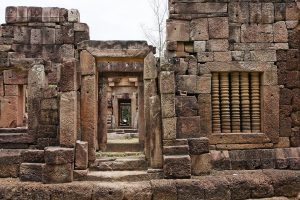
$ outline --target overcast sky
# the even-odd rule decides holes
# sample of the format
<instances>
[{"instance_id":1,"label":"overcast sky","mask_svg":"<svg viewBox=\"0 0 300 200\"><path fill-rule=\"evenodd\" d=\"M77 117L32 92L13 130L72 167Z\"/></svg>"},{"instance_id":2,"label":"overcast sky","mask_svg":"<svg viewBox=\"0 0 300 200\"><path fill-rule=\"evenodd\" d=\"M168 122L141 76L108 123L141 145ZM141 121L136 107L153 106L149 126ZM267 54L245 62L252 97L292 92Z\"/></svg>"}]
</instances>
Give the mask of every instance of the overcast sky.
<instances>
[{"instance_id":1,"label":"overcast sky","mask_svg":"<svg viewBox=\"0 0 300 200\"><path fill-rule=\"evenodd\" d=\"M0 19L1 24L5 22L5 8L8 6L30 6L53 7L61 7L69 9L74 8L80 10L80 21L88 24L90 28L90 35L92 40L146 40L146 39L141 28L141 24L151 25L154 21L153 18L152 11L147 0L1 0Z\"/></svg>"}]
</instances>

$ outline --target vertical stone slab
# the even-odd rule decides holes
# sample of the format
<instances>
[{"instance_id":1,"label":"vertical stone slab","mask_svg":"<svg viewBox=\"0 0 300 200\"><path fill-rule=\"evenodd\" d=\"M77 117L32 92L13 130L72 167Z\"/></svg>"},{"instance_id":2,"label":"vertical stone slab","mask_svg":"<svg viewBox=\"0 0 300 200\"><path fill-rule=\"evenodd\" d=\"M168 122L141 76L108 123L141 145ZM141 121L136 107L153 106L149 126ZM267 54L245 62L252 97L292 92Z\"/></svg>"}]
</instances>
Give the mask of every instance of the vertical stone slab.
<instances>
[{"instance_id":1,"label":"vertical stone slab","mask_svg":"<svg viewBox=\"0 0 300 200\"><path fill-rule=\"evenodd\" d=\"M88 51L84 50L80 52L80 66L81 74L84 75L95 75L96 73L96 66L95 59Z\"/></svg>"},{"instance_id":2,"label":"vertical stone slab","mask_svg":"<svg viewBox=\"0 0 300 200\"><path fill-rule=\"evenodd\" d=\"M153 53L151 52L145 57L144 62L144 75L143 73L144 79L153 79L157 78L157 72L156 63L156 59Z\"/></svg>"},{"instance_id":3,"label":"vertical stone slab","mask_svg":"<svg viewBox=\"0 0 300 200\"><path fill-rule=\"evenodd\" d=\"M136 100L136 94L135 91L132 95L131 100L131 114L132 112L131 117L131 125L133 128L137 128L135 124L137 123L135 123L136 115L136 108L137 110L136 103L137 103Z\"/></svg>"},{"instance_id":4,"label":"vertical stone slab","mask_svg":"<svg viewBox=\"0 0 300 200\"><path fill-rule=\"evenodd\" d=\"M89 161L94 161L96 158L96 146L97 124L97 118L98 108L97 95L98 97L97 90L98 86L97 79L96 75L91 75L87 76L83 76L82 78L81 93L81 103L80 107L81 117L82 139L83 141L87 141L88 145Z\"/></svg>"},{"instance_id":5,"label":"vertical stone slab","mask_svg":"<svg viewBox=\"0 0 300 200\"><path fill-rule=\"evenodd\" d=\"M232 116L232 132L236 133L240 132L241 128L240 130L240 98L239 89L240 85L239 80L239 72L232 72L231 75L231 98Z\"/></svg>"},{"instance_id":6,"label":"vertical stone slab","mask_svg":"<svg viewBox=\"0 0 300 200\"><path fill-rule=\"evenodd\" d=\"M88 165L88 143L83 141L78 141L76 142L75 153L75 169L82 170L83 170L87 169Z\"/></svg>"},{"instance_id":7,"label":"vertical stone slab","mask_svg":"<svg viewBox=\"0 0 300 200\"><path fill-rule=\"evenodd\" d=\"M37 129L39 124L39 120L41 107L41 99L43 95L41 89L45 87L46 83L46 78L44 65L35 65L29 70L28 75L28 133L33 135L33 137L37 138Z\"/></svg>"},{"instance_id":8,"label":"vertical stone slab","mask_svg":"<svg viewBox=\"0 0 300 200\"><path fill-rule=\"evenodd\" d=\"M153 168L157 168L161 169L163 166L162 145L162 126L161 111L160 100L158 95L155 96L151 97L150 98L150 166Z\"/></svg>"},{"instance_id":9,"label":"vertical stone slab","mask_svg":"<svg viewBox=\"0 0 300 200\"><path fill-rule=\"evenodd\" d=\"M221 115L222 125L221 123L223 133L227 133L231 132L231 122L230 111L230 107L229 88L229 76L228 72L224 72L220 74L220 83L221 107Z\"/></svg>"},{"instance_id":10,"label":"vertical stone slab","mask_svg":"<svg viewBox=\"0 0 300 200\"><path fill-rule=\"evenodd\" d=\"M119 123L119 119L118 115L119 117L118 108L118 100L117 96L113 96L113 103L112 101L113 105L113 117L114 115L113 124L114 125L113 128L117 128Z\"/></svg>"},{"instance_id":11,"label":"vertical stone slab","mask_svg":"<svg viewBox=\"0 0 300 200\"><path fill-rule=\"evenodd\" d=\"M64 147L74 147L77 137L77 93L76 91L73 91L69 92L65 92L61 93L60 100L60 132L59 137L60 145Z\"/></svg>"},{"instance_id":12,"label":"vertical stone slab","mask_svg":"<svg viewBox=\"0 0 300 200\"><path fill-rule=\"evenodd\" d=\"M142 82L139 82L138 85L138 106L139 104L138 111L138 124L139 140L140 144L144 144L145 138L145 129L144 112L144 87Z\"/></svg>"},{"instance_id":13,"label":"vertical stone slab","mask_svg":"<svg viewBox=\"0 0 300 200\"><path fill-rule=\"evenodd\" d=\"M99 95L98 99L99 99L98 125L98 143L100 150L104 150L106 149L107 137L107 95L107 86L108 88L107 78L103 77L100 77L99 84Z\"/></svg>"},{"instance_id":14,"label":"vertical stone slab","mask_svg":"<svg viewBox=\"0 0 300 200\"><path fill-rule=\"evenodd\" d=\"M220 107L219 82L219 74L217 73L212 73L212 129L213 133L221 133L221 126L220 111Z\"/></svg>"},{"instance_id":15,"label":"vertical stone slab","mask_svg":"<svg viewBox=\"0 0 300 200\"><path fill-rule=\"evenodd\" d=\"M205 136L205 137L211 134L212 132L212 106L211 102L212 98L211 99L211 94L199 94L198 99L199 108L200 122L200 130L201 136Z\"/></svg>"}]
</instances>

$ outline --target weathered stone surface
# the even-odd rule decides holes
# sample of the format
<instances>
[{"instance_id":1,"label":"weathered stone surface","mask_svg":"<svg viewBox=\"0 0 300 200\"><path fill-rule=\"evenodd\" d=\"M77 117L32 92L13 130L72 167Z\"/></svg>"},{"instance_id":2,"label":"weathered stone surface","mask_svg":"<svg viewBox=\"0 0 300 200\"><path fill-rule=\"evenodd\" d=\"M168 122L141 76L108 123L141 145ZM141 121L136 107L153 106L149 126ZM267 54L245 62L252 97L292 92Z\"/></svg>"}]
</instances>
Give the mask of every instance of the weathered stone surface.
<instances>
[{"instance_id":1,"label":"weathered stone surface","mask_svg":"<svg viewBox=\"0 0 300 200\"><path fill-rule=\"evenodd\" d=\"M79 22L80 20L80 14L78 10L76 9L72 9L68 10L68 22Z\"/></svg>"},{"instance_id":2,"label":"weathered stone surface","mask_svg":"<svg viewBox=\"0 0 300 200\"><path fill-rule=\"evenodd\" d=\"M175 77L174 72L170 71L164 71L160 72L159 78L160 92L163 94L170 94L175 93Z\"/></svg>"},{"instance_id":3,"label":"weathered stone surface","mask_svg":"<svg viewBox=\"0 0 300 200\"><path fill-rule=\"evenodd\" d=\"M249 23L249 15L250 10L249 6L249 2L231 2L228 4L229 18L229 22L234 23Z\"/></svg>"},{"instance_id":4,"label":"weathered stone surface","mask_svg":"<svg viewBox=\"0 0 300 200\"><path fill-rule=\"evenodd\" d=\"M78 89L77 70L76 61L74 60L75 61L70 61L64 62L62 66L61 66L59 87L60 91L65 92L71 91L75 91Z\"/></svg>"},{"instance_id":5,"label":"weathered stone surface","mask_svg":"<svg viewBox=\"0 0 300 200\"><path fill-rule=\"evenodd\" d=\"M177 120L174 116L173 118L168 118L162 119L163 135L163 139L176 139L176 124Z\"/></svg>"},{"instance_id":6,"label":"weathered stone surface","mask_svg":"<svg viewBox=\"0 0 300 200\"><path fill-rule=\"evenodd\" d=\"M198 106L196 97L192 96L176 96L175 102L176 104L175 109L176 107L176 115L180 117L181 116L185 117L192 116L197 116L198 114L199 107Z\"/></svg>"},{"instance_id":7,"label":"weathered stone surface","mask_svg":"<svg viewBox=\"0 0 300 200\"><path fill-rule=\"evenodd\" d=\"M273 42L273 26L269 24L252 24L248 25L244 24L241 27L241 42Z\"/></svg>"},{"instance_id":8,"label":"weathered stone surface","mask_svg":"<svg viewBox=\"0 0 300 200\"><path fill-rule=\"evenodd\" d=\"M194 41L194 51L197 52L202 52L206 51L206 41Z\"/></svg>"},{"instance_id":9,"label":"weathered stone surface","mask_svg":"<svg viewBox=\"0 0 300 200\"><path fill-rule=\"evenodd\" d=\"M221 62L227 62L231 61L231 52L214 52L214 61Z\"/></svg>"},{"instance_id":10,"label":"weathered stone surface","mask_svg":"<svg viewBox=\"0 0 300 200\"><path fill-rule=\"evenodd\" d=\"M18 122L18 97L16 96L8 96L4 97L0 97L1 99L1 105L0 103L1 109L1 113L5 113L5 115L1 114L0 117L0 127L3 128L13 128L17 126Z\"/></svg>"},{"instance_id":11,"label":"weathered stone surface","mask_svg":"<svg viewBox=\"0 0 300 200\"><path fill-rule=\"evenodd\" d=\"M74 149L72 148L53 147L48 147L46 148L45 149L45 162L50 165L59 165L63 164L72 163L74 162Z\"/></svg>"},{"instance_id":12,"label":"weathered stone surface","mask_svg":"<svg viewBox=\"0 0 300 200\"><path fill-rule=\"evenodd\" d=\"M81 74L84 75L92 75L96 74L96 66L95 59L88 51L84 50L80 52L80 64Z\"/></svg>"},{"instance_id":13,"label":"weathered stone surface","mask_svg":"<svg viewBox=\"0 0 300 200\"><path fill-rule=\"evenodd\" d=\"M288 33L285 22L284 21L281 21L274 23L273 30L274 28L274 42L287 42L288 40Z\"/></svg>"},{"instance_id":14,"label":"weathered stone surface","mask_svg":"<svg viewBox=\"0 0 300 200\"><path fill-rule=\"evenodd\" d=\"M191 29L190 36L191 40L207 40L209 39L208 28L208 22L207 18L198 18L200 19L195 19L191 21Z\"/></svg>"},{"instance_id":15,"label":"weathered stone surface","mask_svg":"<svg viewBox=\"0 0 300 200\"><path fill-rule=\"evenodd\" d=\"M189 41L190 35L190 25L189 23L185 21L174 20L171 20L167 21L167 40L170 41Z\"/></svg>"},{"instance_id":16,"label":"weathered stone surface","mask_svg":"<svg viewBox=\"0 0 300 200\"><path fill-rule=\"evenodd\" d=\"M212 131L211 111L211 94L199 94L198 97L199 112L200 120L201 136L205 136L205 137L211 133Z\"/></svg>"},{"instance_id":17,"label":"weathered stone surface","mask_svg":"<svg viewBox=\"0 0 300 200\"><path fill-rule=\"evenodd\" d=\"M207 94L211 93L211 76L210 74L207 74L197 77L197 93L203 94Z\"/></svg>"},{"instance_id":18,"label":"weathered stone surface","mask_svg":"<svg viewBox=\"0 0 300 200\"><path fill-rule=\"evenodd\" d=\"M178 117L177 120L177 137L180 138L196 138L200 136L200 117L198 116L194 116L196 117Z\"/></svg>"},{"instance_id":19,"label":"weathered stone surface","mask_svg":"<svg viewBox=\"0 0 300 200\"><path fill-rule=\"evenodd\" d=\"M156 200L177 200L177 191L176 186L174 182L169 180L151 180L151 184L153 195L153 199Z\"/></svg>"},{"instance_id":20,"label":"weathered stone surface","mask_svg":"<svg viewBox=\"0 0 300 200\"><path fill-rule=\"evenodd\" d=\"M59 140L61 145L67 147L73 147L75 146L75 142L77 138L77 109L78 111L77 105L78 107L77 98L77 93L76 91L73 91L69 92L63 92L60 97L60 136Z\"/></svg>"},{"instance_id":21,"label":"weathered stone surface","mask_svg":"<svg viewBox=\"0 0 300 200\"><path fill-rule=\"evenodd\" d=\"M197 176L205 174L209 174L211 172L212 168L211 161L211 157L210 153L205 153L207 154L195 155L191 155L191 165L192 175L196 175Z\"/></svg>"},{"instance_id":22,"label":"weathered stone surface","mask_svg":"<svg viewBox=\"0 0 300 200\"><path fill-rule=\"evenodd\" d=\"M161 106L162 118L170 118L175 117L175 94L161 94Z\"/></svg>"},{"instance_id":23,"label":"weathered stone surface","mask_svg":"<svg viewBox=\"0 0 300 200\"><path fill-rule=\"evenodd\" d=\"M163 141L163 145L166 146L175 146L188 145L188 143L187 139L164 139Z\"/></svg>"},{"instance_id":24,"label":"weathered stone surface","mask_svg":"<svg viewBox=\"0 0 300 200\"><path fill-rule=\"evenodd\" d=\"M157 72L156 63L156 59L153 53L151 51L146 57L144 60L144 79L153 79L157 78Z\"/></svg>"},{"instance_id":25,"label":"weathered stone surface","mask_svg":"<svg viewBox=\"0 0 300 200\"><path fill-rule=\"evenodd\" d=\"M295 2L289 2L291 3L286 3L286 7L285 12L286 19L287 21L292 20L299 20L299 11L298 7L297 7Z\"/></svg>"},{"instance_id":26,"label":"weathered stone surface","mask_svg":"<svg viewBox=\"0 0 300 200\"><path fill-rule=\"evenodd\" d=\"M44 164L42 166L42 182L47 184L52 183L61 183L72 182L73 180L73 164L69 163L67 164L56 165Z\"/></svg>"},{"instance_id":27,"label":"weathered stone surface","mask_svg":"<svg viewBox=\"0 0 300 200\"><path fill-rule=\"evenodd\" d=\"M81 92L80 109L82 132L82 140L88 142L89 153L89 161L91 161L95 160L96 145L95 140L96 142L97 128L97 112L98 114L97 98L98 94L97 93L97 80L95 75L91 75L93 76L83 76L82 79Z\"/></svg>"},{"instance_id":28,"label":"weathered stone surface","mask_svg":"<svg viewBox=\"0 0 300 200\"><path fill-rule=\"evenodd\" d=\"M42 163L22 163L20 166L20 180L23 181L32 181L41 182L42 180Z\"/></svg>"},{"instance_id":29,"label":"weathered stone surface","mask_svg":"<svg viewBox=\"0 0 300 200\"><path fill-rule=\"evenodd\" d=\"M28 151L21 152L21 158L23 163L44 163L44 150L26 150Z\"/></svg>"},{"instance_id":30,"label":"weathered stone surface","mask_svg":"<svg viewBox=\"0 0 300 200\"><path fill-rule=\"evenodd\" d=\"M175 4L175 13L184 14L190 14L207 13L223 13L227 12L227 4L225 3L210 3L212 2L202 3L189 2L185 3L179 3Z\"/></svg>"},{"instance_id":31,"label":"weathered stone surface","mask_svg":"<svg viewBox=\"0 0 300 200\"><path fill-rule=\"evenodd\" d=\"M197 93L198 89L197 84L197 76L195 75L177 75L176 78L176 90L179 91L183 91L189 93Z\"/></svg>"},{"instance_id":32,"label":"weathered stone surface","mask_svg":"<svg viewBox=\"0 0 300 200\"><path fill-rule=\"evenodd\" d=\"M228 51L229 49L229 44L227 39L213 39L208 41L208 50L211 51L218 51L216 52Z\"/></svg>"},{"instance_id":33,"label":"weathered stone surface","mask_svg":"<svg viewBox=\"0 0 300 200\"><path fill-rule=\"evenodd\" d=\"M191 174L191 160L190 156L164 156L164 174L165 178L178 178L176 179L185 178L190 178Z\"/></svg>"},{"instance_id":34,"label":"weathered stone surface","mask_svg":"<svg viewBox=\"0 0 300 200\"><path fill-rule=\"evenodd\" d=\"M88 165L88 143L83 141L76 141L75 152L75 169L79 169L82 170L87 169Z\"/></svg>"},{"instance_id":35,"label":"weathered stone surface","mask_svg":"<svg viewBox=\"0 0 300 200\"><path fill-rule=\"evenodd\" d=\"M40 7L29 7L28 10L28 20L31 22L42 22L42 8Z\"/></svg>"},{"instance_id":36,"label":"weathered stone surface","mask_svg":"<svg viewBox=\"0 0 300 200\"><path fill-rule=\"evenodd\" d=\"M219 151L211 150L210 152L211 156L211 160L213 168L213 169L226 170L231 169L231 165L228 151Z\"/></svg>"},{"instance_id":37,"label":"weathered stone surface","mask_svg":"<svg viewBox=\"0 0 300 200\"><path fill-rule=\"evenodd\" d=\"M13 37L14 43L19 44L29 44L30 42L30 29L28 27L22 26L24 27L16 26L14 28L14 39Z\"/></svg>"},{"instance_id":38,"label":"weathered stone surface","mask_svg":"<svg viewBox=\"0 0 300 200\"><path fill-rule=\"evenodd\" d=\"M191 155L200 155L206 153L210 152L209 151L209 142L208 138L202 137L198 138L190 138L188 139L189 149Z\"/></svg>"},{"instance_id":39,"label":"weathered stone surface","mask_svg":"<svg viewBox=\"0 0 300 200\"><path fill-rule=\"evenodd\" d=\"M163 154L166 155L188 155L189 153L189 146L187 145L179 145L177 146L164 146L163 149Z\"/></svg>"},{"instance_id":40,"label":"weathered stone surface","mask_svg":"<svg viewBox=\"0 0 300 200\"><path fill-rule=\"evenodd\" d=\"M226 17L216 17L214 18L210 18L208 19L209 33L209 38L212 39L225 39L229 37L229 33L228 18ZM200 39L198 40L202 40L204 39Z\"/></svg>"},{"instance_id":41,"label":"weathered stone surface","mask_svg":"<svg viewBox=\"0 0 300 200\"><path fill-rule=\"evenodd\" d=\"M212 52L198 52L197 54L197 58L199 62L213 62L214 60L214 53Z\"/></svg>"},{"instance_id":42,"label":"weathered stone surface","mask_svg":"<svg viewBox=\"0 0 300 200\"><path fill-rule=\"evenodd\" d=\"M261 21L263 23L273 23L274 21L274 4L272 3L262 3L261 8L261 14L262 12Z\"/></svg>"},{"instance_id":43,"label":"weathered stone surface","mask_svg":"<svg viewBox=\"0 0 300 200\"><path fill-rule=\"evenodd\" d=\"M19 96L20 94L19 86L17 85L4 85L4 95L7 96Z\"/></svg>"},{"instance_id":44,"label":"weathered stone surface","mask_svg":"<svg viewBox=\"0 0 300 200\"><path fill-rule=\"evenodd\" d=\"M250 52L251 60L258 61L271 62L273 61L274 63L277 59L276 58L276 51L274 50L255 50L257 51L252 51Z\"/></svg>"},{"instance_id":45,"label":"weathered stone surface","mask_svg":"<svg viewBox=\"0 0 300 200\"><path fill-rule=\"evenodd\" d=\"M6 8L5 15L5 19L7 23L12 23L17 22L17 7L11 6L7 7Z\"/></svg>"}]
</instances>

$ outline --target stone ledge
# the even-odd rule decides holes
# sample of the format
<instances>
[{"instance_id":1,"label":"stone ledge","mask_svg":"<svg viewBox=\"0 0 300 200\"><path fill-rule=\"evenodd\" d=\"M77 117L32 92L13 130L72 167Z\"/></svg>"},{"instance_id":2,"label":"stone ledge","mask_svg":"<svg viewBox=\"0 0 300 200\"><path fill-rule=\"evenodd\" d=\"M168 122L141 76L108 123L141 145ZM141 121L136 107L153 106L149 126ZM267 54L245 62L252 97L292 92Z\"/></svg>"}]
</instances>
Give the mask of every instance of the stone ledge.
<instances>
[{"instance_id":1,"label":"stone ledge","mask_svg":"<svg viewBox=\"0 0 300 200\"><path fill-rule=\"evenodd\" d=\"M224 133L226 134L221 133L219 134L213 134L209 136L209 143L212 144L258 144L269 143L270 141L270 139L263 133Z\"/></svg>"},{"instance_id":2,"label":"stone ledge","mask_svg":"<svg viewBox=\"0 0 300 200\"><path fill-rule=\"evenodd\" d=\"M126 182L104 182L84 181L80 182L76 181L71 183L61 184L51 184L47 185L25 182L21 182L17 179L0 179L0 192L2 199L35 199L38 197L44 199L97 199L101 197L101 199L135 199L156 200L164 198L167 199L214 199L238 199L261 198L267 198L279 196L284 197L296 197L300 192L300 171L278 170L255 170L251 171L237 171L217 172L211 176L201 176L188 180L158 180L134 182L130 183Z\"/></svg>"}]
</instances>

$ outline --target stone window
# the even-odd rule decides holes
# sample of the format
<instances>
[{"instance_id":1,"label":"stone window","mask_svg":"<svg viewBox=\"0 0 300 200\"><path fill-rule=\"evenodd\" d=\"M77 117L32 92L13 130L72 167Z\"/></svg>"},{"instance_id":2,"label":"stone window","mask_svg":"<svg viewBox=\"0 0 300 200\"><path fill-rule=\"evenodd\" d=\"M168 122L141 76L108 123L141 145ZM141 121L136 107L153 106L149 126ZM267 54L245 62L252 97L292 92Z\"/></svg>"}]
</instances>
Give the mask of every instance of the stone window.
<instances>
[{"instance_id":1,"label":"stone window","mask_svg":"<svg viewBox=\"0 0 300 200\"><path fill-rule=\"evenodd\" d=\"M257 133L261 132L261 82L261 73L257 72L212 72L212 89L211 93L212 101L212 129L213 133Z\"/></svg>"}]
</instances>

